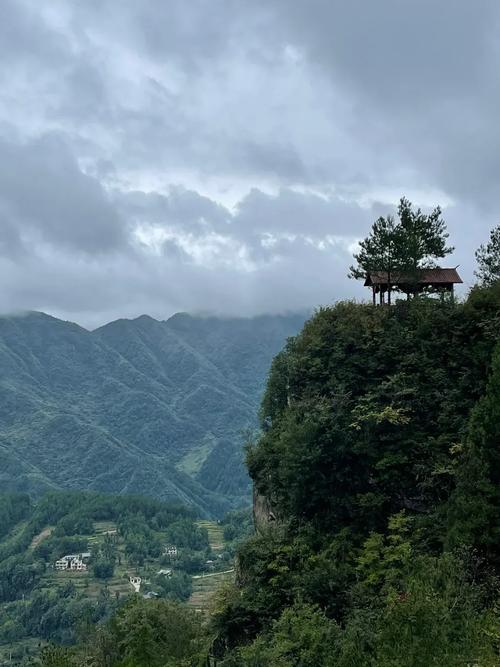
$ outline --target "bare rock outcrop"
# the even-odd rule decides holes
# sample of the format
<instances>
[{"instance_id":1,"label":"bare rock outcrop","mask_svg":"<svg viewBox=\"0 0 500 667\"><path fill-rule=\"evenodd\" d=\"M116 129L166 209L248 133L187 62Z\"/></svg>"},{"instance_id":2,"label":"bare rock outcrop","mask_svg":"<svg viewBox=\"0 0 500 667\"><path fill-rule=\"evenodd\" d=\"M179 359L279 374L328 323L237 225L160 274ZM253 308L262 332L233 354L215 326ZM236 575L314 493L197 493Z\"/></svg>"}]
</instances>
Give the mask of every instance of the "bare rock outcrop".
<instances>
[{"instance_id":1,"label":"bare rock outcrop","mask_svg":"<svg viewBox=\"0 0 500 667\"><path fill-rule=\"evenodd\" d=\"M256 531L261 534L267 532L271 529L276 526L277 520L277 516L268 498L264 495L260 494L254 484L253 493L253 518Z\"/></svg>"}]
</instances>

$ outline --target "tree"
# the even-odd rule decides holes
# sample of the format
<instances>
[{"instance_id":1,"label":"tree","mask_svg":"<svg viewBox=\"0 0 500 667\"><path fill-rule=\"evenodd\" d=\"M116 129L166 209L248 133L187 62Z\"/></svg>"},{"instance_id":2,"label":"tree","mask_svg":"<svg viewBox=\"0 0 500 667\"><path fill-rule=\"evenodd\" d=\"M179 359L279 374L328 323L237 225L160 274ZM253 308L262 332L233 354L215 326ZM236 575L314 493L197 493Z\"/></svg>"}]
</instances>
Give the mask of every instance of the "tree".
<instances>
[{"instance_id":1,"label":"tree","mask_svg":"<svg viewBox=\"0 0 500 667\"><path fill-rule=\"evenodd\" d=\"M194 612L173 602L162 600L147 601L141 600L132 600L120 610L111 622L111 630L121 657L120 665L124 667L164 667L183 664L188 665L190 660L201 653L205 655L207 650L200 621Z\"/></svg>"},{"instance_id":2,"label":"tree","mask_svg":"<svg viewBox=\"0 0 500 667\"><path fill-rule=\"evenodd\" d=\"M108 579L112 577L114 573L114 564L112 560L108 560L102 557L101 557L94 563L93 570L94 574L96 578L103 579Z\"/></svg>"},{"instance_id":3,"label":"tree","mask_svg":"<svg viewBox=\"0 0 500 667\"><path fill-rule=\"evenodd\" d=\"M56 646L50 646L45 648L41 651L39 664L43 667L71 667L74 663L68 650L64 648Z\"/></svg>"},{"instance_id":4,"label":"tree","mask_svg":"<svg viewBox=\"0 0 500 667\"><path fill-rule=\"evenodd\" d=\"M420 272L424 269L432 266L435 260L444 257L452 252L454 248L446 245L448 236L445 223L441 217L441 210L438 206L429 214L422 213L421 209L413 210L411 202L403 196L398 207L398 222L391 216L381 217L373 224L370 235L360 242L360 251L354 255L357 265L350 267L349 277L357 279L365 279L370 272L381 272L387 275L388 303L391 303L392 284L397 281L397 274L404 274L406 282L412 285L411 291L415 294Z\"/></svg>"},{"instance_id":5,"label":"tree","mask_svg":"<svg viewBox=\"0 0 500 667\"><path fill-rule=\"evenodd\" d=\"M360 251L353 256L358 266L351 266L349 277L357 279L364 279L368 273L376 271L386 273L388 282L388 303L391 304L391 285L395 272L401 269L400 246L400 229L391 215L386 218L381 217L373 223L370 235L360 242Z\"/></svg>"},{"instance_id":6,"label":"tree","mask_svg":"<svg viewBox=\"0 0 500 667\"><path fill-rule=\"evenodd\" d=\"M327 618L318 606L298 603L284 611L282 615L273 625L269 632L263 635L248 647L242 649L240 665L256 667L264 667L271 664L277 667L293 667L297 665L304 667L316 667L320 665L331 667L337 664L336 655L341 632L338 626Z\"/></svg>"},{"instance_id":7,"label":"tree","mask_svg":"<svg viewBox=\"0 0 500 667\"><path fill-rule=\"evenodd\" d=\"M485 393L472 411L465 445L457 476L457 488L451 500L449 516L451 525L448 539L452 546L460 543L471 544L485 552L492 561L500 562L500 529L498 519L500 507L500 345L498 342L493 355L491 373Z\"/></svg>"},{"instance_id":8,"label":"tree","mask_svg":"<svg viewBox=\"0 0 500 667\"><path fill-rule=\"evenodd\" d=\"M500 225L498 225L490 232L490 240L486 245L482 244L478 249L475 254L478 267L475 274L480 280L483 285L488 286L500 280Z\"/></svg>"},{"instance_id":9,"label":"tree","mask_svg":"<svg viewBox=\"0 0 500 667\"><path fill-rule=\"evenodd\" d=\"M400 245L398 249L400 264L405 273L409 274L410 282L417 283L421 270L433 266L434 260L443 258L454 251L454 247L446 245L449 235L446 230L446 225L441 216L441 210L438 205L430 214L424 214L419 207L415 212L412 208L412 204L407 198L402 197L398 208L399 226L399 233L398 238Z\"/></svg>"}]
</instances>

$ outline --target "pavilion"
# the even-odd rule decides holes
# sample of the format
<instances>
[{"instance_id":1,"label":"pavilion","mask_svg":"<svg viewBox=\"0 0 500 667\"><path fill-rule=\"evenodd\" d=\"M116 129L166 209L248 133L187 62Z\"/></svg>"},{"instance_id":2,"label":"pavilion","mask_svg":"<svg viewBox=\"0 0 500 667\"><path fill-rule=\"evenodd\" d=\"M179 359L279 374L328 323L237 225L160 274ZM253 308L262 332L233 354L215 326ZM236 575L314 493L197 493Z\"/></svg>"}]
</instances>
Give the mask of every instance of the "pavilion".
<instances>
[{"instance_id":1,"label":"pavilion","mask_svg":"<svg viewBox=\"0 0 500 667\"><path fill-rule=\"evenodd\" d=\"M364 286L372 288L373 300L375 306L377 293L381 304L385 303L385 295L389 290L403 292L409 297L424 292L439 293L443 295L447 293L454 295L454 285L464 283L457 272L457 268L446 268L436 267L419 270L416 276L407 272L395 272L389 276L388 272L380 271L371 271L367 273Z\"/></svg>"}]
</instances>

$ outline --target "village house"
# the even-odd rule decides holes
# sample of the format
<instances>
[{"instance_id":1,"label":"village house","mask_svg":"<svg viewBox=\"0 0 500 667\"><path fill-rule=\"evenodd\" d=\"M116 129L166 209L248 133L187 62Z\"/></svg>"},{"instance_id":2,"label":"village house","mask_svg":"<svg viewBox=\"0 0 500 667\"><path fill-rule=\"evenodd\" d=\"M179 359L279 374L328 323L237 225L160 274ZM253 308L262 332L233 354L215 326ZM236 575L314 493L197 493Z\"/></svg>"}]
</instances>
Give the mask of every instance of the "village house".
<instances>
[{"instance_id":1,"label":"village house","mask_svg":"<svg viewBox=\"0 0 500 667\"><path fill-rule=\"evenodd\" d=\"M65 558L61 558L55 562L55 569L60 571L68 569L68 562Z\"/></svg>"},{"instance_id":2,"label":"village house","mask_svg":"<svg viewBox=\"0 0 500 667\"><path fill-rule=\"evenodd\" d=\"M165 556L173 557L177 557L178 553L177 547L174 545L166 545L164 549L163 554Z\"/></svg>"},{"instance_id":3,"label":"village house","mask_svg":"<svg viewBox=\"0 0 500 667\"><path fill-rule=\"evenodd\" d=\"M74 571L82 572L87 570L87 565L84 563L79 559L73 559L70 563L69 570Z\"/></svg>"},{"instance_id":4,"label":"village house","mask_svg":"<svg viewBox=\"0 0 500 667\"><path fill-rule=\"evenodd\" d=\"M130 576L129 579L130 583L134 589L135 593L139 593L141 585L142 580L141 577L137 576Z\"/></svg>"},{"instance_id":5,"label":"village house","mask_svg":"<svg viewBox=\"0 0 500 667\"><path fill-rule=\"evenodd\" d=\"M61 571L69 570L73 571L82 572L87 570L87 565L84 561L89 559L91 556L91 552L84 552L80 554L69 554L64 556L60 559L56 561L54 566L56 570Z\"/></svg>"},{"instance_id":6,"label":"village house","mask_svg":"<svg viewBox=\"0 0 500 667\"><path fill-rule=\"evenodd\" d=\"M172 569L160 569L157 573L157 575L161 575L169 577L173 576L172 575Z\"/></svg>"}]
</instances>

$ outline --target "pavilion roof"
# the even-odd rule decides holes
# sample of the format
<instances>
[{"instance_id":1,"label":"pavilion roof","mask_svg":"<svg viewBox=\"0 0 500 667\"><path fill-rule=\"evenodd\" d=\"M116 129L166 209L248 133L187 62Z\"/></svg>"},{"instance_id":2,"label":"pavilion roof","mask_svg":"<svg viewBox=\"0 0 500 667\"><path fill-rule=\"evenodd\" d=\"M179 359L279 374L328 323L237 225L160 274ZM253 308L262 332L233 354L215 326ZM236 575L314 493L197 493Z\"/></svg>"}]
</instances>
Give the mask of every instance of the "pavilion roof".
<instances>
[{"instance_id":1,"label":"pavilion roof","mask_svg":"<svg viewBox=\"0 0 500 667\"><path fill-rule=\"evenodd\" d=\"M418 277L417 284L425 285L446 284L455 284L464 283L459 275L456 268L446 268L436 267L434 268L428 268L420 270ZM366 286L388 285L388 273L384 271L372 271L368 273L364 285ZM403 272L394 272L391 276L391 284L406 284L415 282L411 274Z\"/></svg>"}]
</instances>

